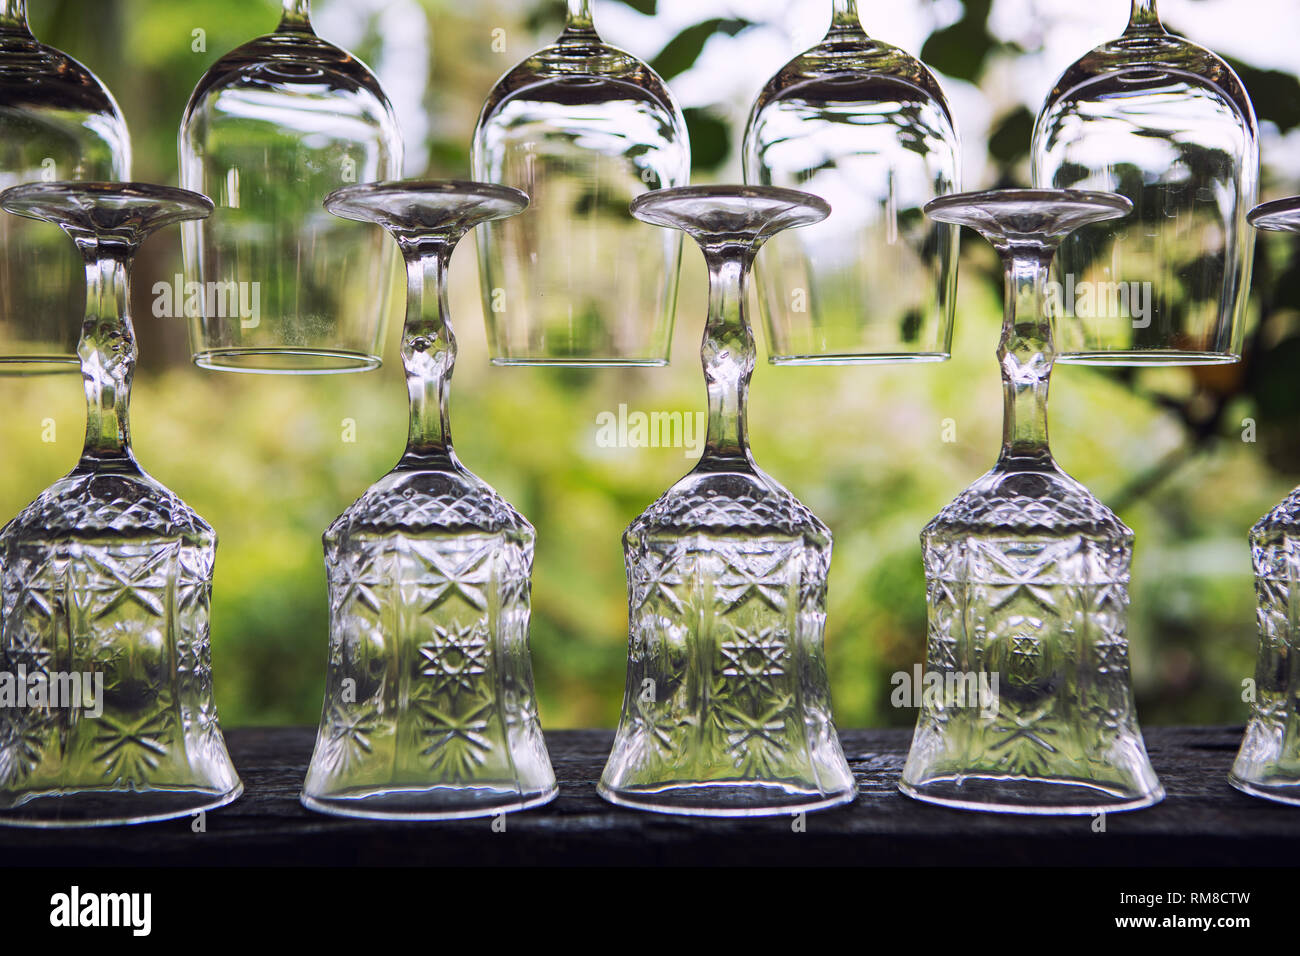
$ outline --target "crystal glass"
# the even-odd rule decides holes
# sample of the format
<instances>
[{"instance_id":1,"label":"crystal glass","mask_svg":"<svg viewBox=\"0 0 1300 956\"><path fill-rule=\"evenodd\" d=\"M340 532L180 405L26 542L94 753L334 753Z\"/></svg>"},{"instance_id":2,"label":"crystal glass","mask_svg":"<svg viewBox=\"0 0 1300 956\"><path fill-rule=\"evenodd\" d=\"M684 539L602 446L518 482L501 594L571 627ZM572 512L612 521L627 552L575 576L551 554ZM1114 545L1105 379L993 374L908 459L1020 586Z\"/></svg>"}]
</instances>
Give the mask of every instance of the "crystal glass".
<instances>
[{"instance_id":1,"label":"crystal glass","mask_svg":"<svg viewBox=\"0 0 1300 956\"><path fill-rule=\"evenodd\" d=\"M855 0L834 0L831 29L821 43L791 61L769 80L754 105L744 139L744 177L751 184L799 188L819 195L833 206L826 222L773 238L759 255L755 272L771 361L778 364L938 361L949 356L957 270L958 228L926 219L921 209L928 200L959 189L958 139L946 98L929 69L903 51L868 37L861 27Z\"/></svg>"},{"instance_id":2,"label":"crystal glass","mask_svg":"<svg viewBox=\"0 0 1300 956\"><path fill-rule=\"evenodd\" d=\"M1040 187L1104 190L1122 193L1134 203L1135 213L1127 220L1084 228L1061 243L1050 301L1060 361L1119 365L1208 364L1236 361L1241 352L1255 238L1244 218L1256 199L1259 165L1256 118L1249 97L1235 73L1216 55L1164 30L1153 0L1133 0L1131 21L1123 36L1088 53L1061 76L1039 116L1032 143L1033 183Z\"/></svg>"},{"instance_id":3,"label":"crystal glass","mask_svg":"<svg viewBox=\"0 0 1300 956\"><path fill-rule=\"evenodd\" d=\"M641 809L692 815L746 816L804 812L850 802L857 790L833 727L823 649L826 583L832 544L829 529L787 490L754 464L748 441L745 405L756 352L745 310L749 271L759 247L778 232L824 220L830 207L810 194L776 188L719 186L657 191L633 202L632 214L646 222L687 232L702 246L710 276L710 301L701 354L708 396L708 430L700 463L631 524L623 536L629 588L629 659L622 717L598 790L610 802Z\"/></svg>"},{"instance_id":4,"label":"crystal glass","mask_svg":"<svg viewBox=\"0 0 1300 956\"><path fill-rule=\"evenodd\" d=\"M187 294L186 310L195 362L202 367L247 372L329 373L364 370L378 366L389 315L399 305L391 292L398 273L396 252L378 231L327 215L320 206L326 194L343 185L400 178L403 144L392 107L371 71L353 56L314 35L307 0L285 0L279 29L237 48L214 64L197 84L187 107L179 132L180 185L213 196L217 209L207 222L187 224L183 236L186 282L202 284L203 305Z\"/></svg>"},{"instance_id":5,"label":"crystal glass","mask_svg":"<svg viewBox=\"0 0 1300 956\"><path fill-rule=\"evenodd\" d=\"M1252 713L1229 777L1232 786L1249 794L1284 803L1300 805L1300 669L1296 665L1300 655L1300 488L1296 489L1252 528L1250 538L1255 575L1260 642ZM1249 222L1259 229L1300 234L1300 196L1262 204L1249 214Z\"/></svg>"},{"instance_id":6,"label":"crystal glass","mask_svg":"<svg viewBox=\"0 0 1300 956\"><path fill-rule=\"evenodd\" d=\"M457 348L447 313L446 275L456 242L479 224L521 213L529 200L517 190L493 185L456 182L398 182L348 187L329 195L325 206L337 216L381 225L393 235L406 260L408 284L407 316L402 348L410 402L408 449L391 473L372 486L331 525L324 537L332 616L325 709L301 801L310 809L347 816L404 819L445 819L493 815L540 805L552 799L558 790L537 717L528 640L534 529L506 501L460 463L451 445L446 399Z\"/></svg>"},{"instance_id":7,"label":"crystal glass","mask_svg":"<svg viewBox=\"0 0 1300 956\"><path fill-rule=\"evenodd\" d=\"M942 680L943 695L925 694L900 789L921 800L962 808L1022 813L1077 814L1134 809L1158 802L1164 794L1149 762L1134 713L1125 633L1133 533L1100 501L1056 465L1047 442L1047 396L1055 349L1046 309L1050 263L1057 244L1077 228L1125 215L1132 204L1116 194L1045 190L1004 190L944 197L927 204L927 215L977 229L1002 254L1006 276L1006 310L998 354L1004 391L1004 441L996 465L940 512L922 532L929 616L926 681Z\"/></svg>"},{"instance_id":8,"label":"crystal glass","mask_svg":"<svg viewBox=\"0 0 1300 956\"><path fill-rule=\"evenodd\" d=\"M87 299L79 351L87 404L86 446L75 469L44 491L0 532L3 620L0 632L0 672L22 689L0 705L0 824L55 827L134 823L183 816L224 805L239 796L241 785L226 750L213 697L209 634L210 599L216 538L210 526L173 493L144 472L131 451L127 412L137 351L128 305L130 263L144 237L161 227L210 214L211 202L191 192L149 184L67 183L18 185L0 195L4 210L56 223L73 239L84 260Z\"/></svg>"},{"instance_id":9,"label":"crystal glass","mask_svg":"<svg viewBox=\"0 0 1300 956\"><path fill-rule=\"evenodd\" d=\"M131 152L128 131L118 104L95 76L68 55L38 42L27 27L26 0L0 0L0 189L28 182L60 180L122 180L130 177ZM0 375L75 372L78 368L77 346L83 303L82 259L55 225L18 216L0 216Z\"/></svg>"},{"instance_id":10,"label":"crystal glass","mask_svg":"<svg viewBox=\"0 0 1300 956\"><path fill-rule=\"evenodd\" d=\"M691 157L683 115L663 81L643 62L602 42L594 29L589 0L569 0L567 25L558 40L517 65L498 82L485 103L474 135L472 157L475 178L524 189L532 203L520 217L490 224L478 238L481 280L490 354L495 364L622 365L665 365L668 361L681 251L681 234L666 232L652 239L628 214L628 202L649 190L687 184Z\"/></svg>"}]
</instances>

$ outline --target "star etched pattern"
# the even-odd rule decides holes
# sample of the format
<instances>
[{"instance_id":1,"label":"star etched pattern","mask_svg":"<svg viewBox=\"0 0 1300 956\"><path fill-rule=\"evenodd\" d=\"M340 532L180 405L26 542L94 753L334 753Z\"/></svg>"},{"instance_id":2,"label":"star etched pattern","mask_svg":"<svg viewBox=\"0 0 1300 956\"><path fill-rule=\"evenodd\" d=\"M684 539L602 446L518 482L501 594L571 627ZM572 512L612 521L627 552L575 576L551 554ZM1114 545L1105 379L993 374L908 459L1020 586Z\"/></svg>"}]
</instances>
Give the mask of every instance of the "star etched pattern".
<instances>
[{"instance_id":1,"label":"star etched pattern","mask_svg":"<svg viewBox=\"0 0 1300 956\"><path fill-rule=\"evenodd\" d=\"M420 646L419 651L422 657L421 675L428 679L432 692L437 695L473 691L478 682L487 672L488 650L488 636L486 620L480 619L468 624L444 626L434 625L433 640Z\"/></svg>"},{"instance_id":2,"label":"star etched pattern","mask_svg":"<svg viewBox=\"0 0 1300 956\"><path fill-rule=\"evenodd\" d=\"M1133 713L1125 635L1131 533L1081 486L1061 473L1039 472L1002 475L988 474L942 511L923 533L929 616L926 670L940 675L982 673L998 680L997 714L989 719L976 701L963 708L923 699L914 748L906 773L908 781L986 773L1013 777L1099 779L1113 783L1147 760ZM1133 767L1111 767L1111 754L1133 755Z\"/></svg>"},{"instance_id":3,"label":"star etched pattern","mask_svg":"<svg viewBox=\"0 0 1300 956\"><path fill-rule=\"evenodd\" d=\"M1258 785L1277 786L1300 781L1300 711L1295 703L1300 692L1300 677L1295 662L1300 659L1300 643L1294 623L1295 608L1300 598L1295 582L1300 580L1300 488L1256 524L1250 535L1255 576L1256 608L1259 642L1251 716L1232 769L1234 778Z\"/></svg>"},{"instance_id":4,"label":"star etched pattern","mask_svg":"<svg viewBox=\"0 0 1300 956\"><path fill-rule=\"evenodd\" d=\"M474 786L533 793L548 790L554 781L537 720L527 640L533 536L531 526L480 480L464 471L395 472L380 480L335 522L325 536L331 595L331 647L326 710L304 792L317 799L400 788Z\"/></svg>"},{"instance_id":5,"label":"star etched pattern","mask_svg":"<svg viewBox=\"0 0 1300 956\"><path fill-rule=\"evenodd\" d=\"M8 656L37 671L86 674L103 679L102 715L91 718L83 707L53 707L34 721L31 712L5 715L0 721L23 731L0 743L0 786L35 790L182 787L227 792L238 784L222 740L212 698L208 619L214 539L210 528L177 497L145 475L74 475L54 484L0 533L5 614L0 639Z\"/></svg>"},{"instance_id":6,"label":"star etched pattern","mask_svg":"<svg viewBox=\"0 0 1300 956\"><path fill-rule=\"evenodd\" d=\"M765 476L711 475L687 477L634 522L625 536L629 592L629 662L624 717L603 781L613 789L650 787L681 779L764 781L822 779L829 791L852 784L830 720L821 649L830 532L787 492Z\"/></svg>"}]
</instances>

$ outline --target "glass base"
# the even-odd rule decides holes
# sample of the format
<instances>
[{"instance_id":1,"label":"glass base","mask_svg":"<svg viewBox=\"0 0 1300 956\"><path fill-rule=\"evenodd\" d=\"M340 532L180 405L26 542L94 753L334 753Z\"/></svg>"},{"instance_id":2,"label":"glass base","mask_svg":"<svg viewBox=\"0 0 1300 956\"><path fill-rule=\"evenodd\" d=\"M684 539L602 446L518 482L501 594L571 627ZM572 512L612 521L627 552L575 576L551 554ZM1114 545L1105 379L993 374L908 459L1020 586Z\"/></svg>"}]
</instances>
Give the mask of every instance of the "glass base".
<instances>
[{"instance_id":1,"label":"glass base","mask_svg":"<svg viewBox=\"0 0 1300 956\"><path fill-rule=\"evenodd\" d=\"M282 349L278 348L246 349L233 348L198 351L194 354L193 361L199 368L260 374L329 374L367 371L380 367L382 362L379 356L345 350L311 349Z\"/></svg>"},{"instance_id":2,"label":"glass base","mask_svg":"<svg viewBox=\"0 0 1300 956\"><path fill-rule=\"evenodd\" d=\"M1231 786L1248 795L1279 803L1300 806L1300 780L1286 780L1273 783L1262 783L1243 779L1234 774L1229 774L1228 781Z\"/></svg>"},{"instance_id":3,"label":"glass base","mask_svg":"<svg viewBox=\"0 0 1300 956\"><path fill-rule=\"evenodd\" d=\"M670 364L668 358L638 358L616 359L567 357L492 357L491 365L501 367L532 367L539 366L585 368L656 367L666 367Z\"/></svg>"},{"instance_id":4,"label":"glass base","mask_svg":"<svg viewBox=\"0 0 1300 956\"><path fill-rule=\"evenodd\" d=\"M781 366L837 366L894 364L936 363L950 360L951 352L903 352L891 353L836 353L797 355L781 355L773 354L769 356L769 364Z\"/></svg>"},{"instance_id":5,"label":"glass base","mask_svg":"<svg viewBox=\"0 0 1300 956\"><path fill-rule=\"evenodd\" d=\"M1055 778L1034 778L973 775L933 778L917 786L901 780L898 787L905 795L921 801L963 810L1038 815L1090 815L1099 812L1111 813L1145 808L1160 802L1166 796L1161 785L1145 794L1118 791L1093 783Z\"/></svg>"},{"instance_id":6,"label":"glass base","mask_svg":"<svg viewBox=\"0 0 1300 956\"><path fill-rule=\"evenodd\" d=\"M613 789L601 782L597 788L599 795L612 804L639 810L678 815L728 817L749 817L787 815L826 809L850 803L857 797L855 788L831 794L764 781L725 781L712 783L682 783L643 788Z\"/></svg>"},{"instance_id":7,"label":"glass base","mask_svg":"<svg viewBox=\"0 0 1300 956\"><path fill-rule=\"evenodd\" d=\"M39 354L23 355L0 355L0 376L11 377L23 377L43 375L80 373L80 360L77 355L49 354Z\"/></svg>"},{"instance_id":8,"label":"glass base","mask_svg":"<svg viewBox=\"0 0 1300 956\"><path fill-rule=\"evenodd\" d=\"M443 786L429 788L356 790L328 797L316 797L301 793L300 803L310 810L335 816L387 820L422 821L450 820L487 817L530 809L549 803L558 795L558 785L541 792L526 795L512 789L485 787L455 787Z\"/></svg>"},{"instance_id":9,"label":"glass base","mask_svg":"<svg viewBox=\"0 0 1300 956\"><path fill-rule=\"evenodd\" d=\"M0 826L47 829L95 827L138 824L170 820L216 809L233 802L244 792L242 782L224 793L207 790L169 790L123 791L88 790L73 792L52 792L32 794L14 807L0 810Z\"/></svg>"},{"instance_id":10,"label":"glass base","mask_svg":"<svg viewBox=\"0 0 1300 956\"><path fill-rule=\"evenodd\" d=\"M1136 367L1157 366L1189 366L1231 364L1239 361L1240 355L1229 353L1171 350L1128 350L1061 352L1057 354L1055 361L1064 364Z\"/></svg>"}]
</instances>

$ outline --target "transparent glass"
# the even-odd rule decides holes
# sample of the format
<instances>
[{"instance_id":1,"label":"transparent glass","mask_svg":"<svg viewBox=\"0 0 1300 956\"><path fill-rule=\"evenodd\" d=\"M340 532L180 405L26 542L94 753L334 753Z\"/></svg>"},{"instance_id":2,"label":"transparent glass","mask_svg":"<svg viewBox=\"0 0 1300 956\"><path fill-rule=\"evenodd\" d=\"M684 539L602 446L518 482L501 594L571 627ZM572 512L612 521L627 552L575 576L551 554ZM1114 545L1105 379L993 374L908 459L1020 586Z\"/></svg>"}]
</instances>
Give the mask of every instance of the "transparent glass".
<instances>
[{"instance_id":1,"label":"transparent glass","mask_svg":"<svg viewBox=\"0 0 1300 956\"><path fill-rule=\"evenodd\" d=\"M184 190L139 184L43 183L14 187L0 195L0 208L58 224L74 240L84 260L86 299L79 353L87 403L86 441L80 461L0 531L3 621L0 631L0 678L13 693L0 695L0 824L42 827L90 826L167 819L221 806L238 797L242 787L226 751L212 692L209 621L216 534L202 518L139 467L131 449L127 412L137 351L128 305L130 264L142 239L159 228L210 214L209 200Z\"/></svg>"},{"instance_id":2,"label":"transparent glass","mask_svg":"<svg viewBox=\"0 0 1300 956\"><path fill-rule=\"evenodd\" d=\"M610 802L641 809L692 815L743 816L796 813L850 802L857 791L833 726L823 648L826 585L832 542L828 528L788 491L755 464L748 443L745 405L756 352L745 309L749 269L760 246L779 231L824 220L830 208L819 198L791 190L751 187L703 187L658 191L634 201L632 214L646 222L687 232L701 245L710 272L710 302L701 355L708 396L708 427L700 463L631 524L623 537L629 586L629 659L622 717L598 790Z\"/></svg>"},{"instance_id":3,"label":"transparent glass","mask_svg":"<svg viewBox=\"0 0 1300 956\"><path fill-rule=\"evenodd\" d=\"M1125 633L1133 533L1100 501L1056 465L1048 444L1046 397L1055 354L1045 306L1050 263L1059 242L1076 229L1127 214L1132 205L1119 195L1068 191L1003 190L946 197L928 204L926 214L976 229L997 248L1005 263L1006 309L999 350L1004 396L1004 441L996 465L940 512L922 532L929 612L926 682L941 681L944 694L925 694L900 788L917 799L960 808L1020 813L1077 814L1135 809L1159 802L1164 793L1149 762L1134 712Z\"/></svg>"},{"instance_id":4,"label":"transparent glass","mask_svg":"<svg viewBox=\"0 0 1300 956\"><path fill-rule=\"evenodd\" d=\"M1230 67L1212 53L1164 30L1153 0L1133 0L1131 20L1123 36L1090 52L1061 75L1040 114L1032 143L1033 185L1040 187L1117 191L1134 202L1135 213L1125 221L1085 227L1064 241L1056 258L1051 308L1060 361L1117 365L1210 364L1236 361L1241 353L1255 239L1244 218L1256 200L1260 169L1255 113L1244 87Z\"/></svg>"},{"instance_id":5,"label":"transparent glass","mask_svg":"<svg viewBox=\"0 0 1300 956\"><path fill-rule=\"evenodd\" d=\"M862 28L855 0L834 0L831 29L822 42L790 62L768 81L753 107L744 139L744 169L747 183L804 189L829 201L833 211L824 223L773 238L758 257L755 273L771 361L776 364L830 364L944 360L949 356L957 272L958 228L928 220L921 210L927 201L959 189L958 137L945 96L929 69L903 51L868 37Z\"/></svg>"},{"instance_id":6,"label":"transparent glass","mask_svg":"<svg viewBox=\"0 0 1300 956\"><path fill-rule=\"evenodd\" d=\"M490 224L478 238L481 282L490 353L494 364L619 365L667 365L675 309L682 238L675 232L649 238L628 213L628 203L648 190L686 185L690 171L689 143L683 115L663 81L643 62L602 42L594 27L588 0L569 0L567 25L558 40L517 65L498 82L485 103L473 138L472 161L475 178L524 189L532 204L520 217Z\"/></svg>"},{"instance_id":7,"label":"transparent glass","mask_svg":"<svg viewBox=\"0 0 1300 956\"><path fill-rule=\"evenodd\" d=\"M120 109L108 90L84 66L61 52L38 42L28 28L25 0L0 0L0 189L30 182L61 180L122 180L130 177L131 150L128 131ZM18 216L0 216L0 376L78 371L77 345L84 303L81 258L55 225Z\"/></svg>"},{"instance_id":8,"label":"transparent glass","mask_svg":"<svg viewBox=\"0 0 1300 956\"><path fill-rule=\"evenodd\" d=\"M325 207L337 216L381 225L393 235L405 258L408 278L407 316L402 348L410 402L408 448L393 471L372 486L330 526L324 536L331 614L329 667L323 718L301 800L310 809L347 816L402 819L447 819L498 814L544 804L558 792L537 716L528 643L534 529L491 488L461 465L452 447L446 401L457 348L447 312L446 272L456 243L478 224L521 213L529 200L517 190L493 185L455 182L399 182L344 188L328 196Z\"/></svg>"},{"instance_id":9,"label":"transparent glass","mask_svg":"<svg viewBox=\"0 0 1300 956\"><path fill-rule=\"evenodd\" d=\"M399 304L392 292L398 273L397 253L378 231L327 215L320 206L326 194L344 185L400 178L404 147L392 107L371 71L353 56L314 35L307 0L286 0L278 30L235 49L212 66L198 83L187 106L179 132L180 184L213 197L217 208L208 221L186 225L183 238L186 283L186 312L195 362L202 367L246 372L317 373L358 371L378 367L388 320Z\"/></svg>"},{"instance_id":10,"label":"transparent glass","mask_svg":"<svg viewBox=\"0 0 1300 956\"><path fill-rule=\"evenodd\" d=\"M1250 538L1255 575L1260 640L1252 712L1229 778L1233 786L1247 793L1278 802L1300 805L1300 665L1300 531L1300 488L1296 489L1252 528ZM1300 234L1300 196L1262 204L1249 214L1249 222L1258 229Z\"/></svg>"}]
</instances>

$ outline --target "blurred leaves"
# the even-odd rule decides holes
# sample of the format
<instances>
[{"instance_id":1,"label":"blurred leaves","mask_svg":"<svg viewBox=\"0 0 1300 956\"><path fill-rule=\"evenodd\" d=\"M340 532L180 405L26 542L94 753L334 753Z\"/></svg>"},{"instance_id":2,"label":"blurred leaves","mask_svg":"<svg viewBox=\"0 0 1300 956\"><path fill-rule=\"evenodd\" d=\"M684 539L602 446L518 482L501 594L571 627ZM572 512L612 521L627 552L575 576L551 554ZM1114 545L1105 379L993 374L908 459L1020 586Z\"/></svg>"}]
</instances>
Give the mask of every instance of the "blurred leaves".
<instances>
[{"instance_id":1,"label":"blurred leaves","mask_svg":"<svg viewBox=\"0 0 1300 956\"><path fill-rule=\"evenodd\" d=\"M987 59L1000 45L987 29L992 0L965 0L963 17L955 23L932 34L922 47L921 58L929 67L945 74L975 83L982 73Z\"/></svg>"},{"instance_id":2,"label":"blurred leaves","mask_svg":"<svg viewBox=\"0 0 1300 956\"><path fill-rule=\"evenodd\" d=\"M1295 383L1300 354L1300 243L1281 236L1260 238L1256 269L1259 322L1242 369L1202 369L1149 384L1141 373L1061 369L1054 386L1052 416L1057 454L1072 473L1113 504L1129 480L1140 490L1120 512L1139 537L1130 623L1134 672L1144 721L1234 722L1244 716L1236 681L1251 674L1255 642L1245 528L1288 490L1284 472L1300 472L1300 392ZM336 514L393 464L405 433L404 389L393 356L384 372L317 380L224 376L187 367L184 331L156 321L136 303L143 354L134 418L141 460L212 522L220 534L212 624L219 703L225 723L313 722L319 717L328 631L320 532ZM953 361L928 369L756 369L751 420L757 458L832 526L836 537L826 634L837 721L843 726L911 723L914 714L888 707L889 673L910 668L925 652L924 582L916 533L939 508L986 467L1000 435L1000 390L993 356L1002 301L996 259L984 243L966 241ZM458 255L452 299L462 349L453 394L453 421L461 456L533 521L538 531L531 641L543 721L549 727L611 725L618 715L626 661L626 591L619 536L625 525L690 465L681 449L596 449L592 439L596 413L619 407L695 410L703 403L697 349L704 294L698 255L686 255L674 365L656 372L488 369L471 248ZM276 25L275 0L54 0L29 6L36 34L88 63L121 100L134 136L137 178L175 182L176 126L193 85L217 57ZM471 129L491 82L517 60L554 36L566 12L562 0L421 1L432 26L425 108L431 175L464 177ZM79 382L0 379L0 437L14 466L0 471L0 510L11 515L72 463L82 424ZM964 0L959 20L928 37L920 56L947 77L980 83L1012 49L989 33L991 0ZM1013 183L1028 151L1034 116L1004 89L988 95L996 118L987 135L993 182ZM760 18L754 15L703 18L645 55L669 81L696 67L711 40L738 36ZM686 109L696 175L721 175L741 134L735 117L721 105ZM1300 79L1233 60L1261 117L1284 132L1300 128ZM178 265L174 234L147 247L154 270L168 275ZM1259 418L1259 444L1226 439L1246 414ZM509 28L509 50L491 56L485 23ZM358 443L341 443L337 425L345 416L358 422ZM41 443L39 423L50 416L59 422L59 443ZM620 0L641 15L662 13L655 0ZM940 422L956 422L958 442L940 441ZM983 142L967 141L978 169ZM194 30L204 30L205 49L193 49ZM182 364L168 368L162 342Z\"/></svg>"},{"instance_id":3,"label":"blurred leaves","mask_svg":"<svg viewBox=\"0 0 1300 956\"><path fill-rule=\"evenodd\" d=\"M683 111L690 137L692 166L693 170L710 170L722 166L730 156L732 139L731 127L726 121L707 110L696 108L688 108Z\"/></svg>"},{"instance_id":4,"label":"blurred leaves","mask_svg":"<svg viewBox=\"0 0 1300 956\"><path fill-rule=\"evenodd\" d=\"M709 40L718 35L734 36L752 25L751 21L737 18L713 18L687 28L674 37L651 62L650 66L665 80L670 80L693 66Z\"/></svg>"},{"instance_id":5,"label":"blurred leaves","mask_svg":"<svg viewBox=\"0 0 1300 956\"><path fill-rule=\"evenodd\" d=\"M1276 124L1281 132L1285 133L1300 126L1300 77L1293 73L1256 68L1237 60L1225 58L1241 79L1253 101L1258 119Z\"/></svg>"},{"instance_id":6,"label":"blurred leaves","mask_svg":"<svg viewBox=\"0 0 1300 956\"><path fill-rule=\"evenodd\" d=\"M1014 166L1026 157L1029 153L1035 121L1035 115L1021 105L1000 120L990 135L988 145L990 155L1004 168Z\"/></svg>"}]
</instances>

